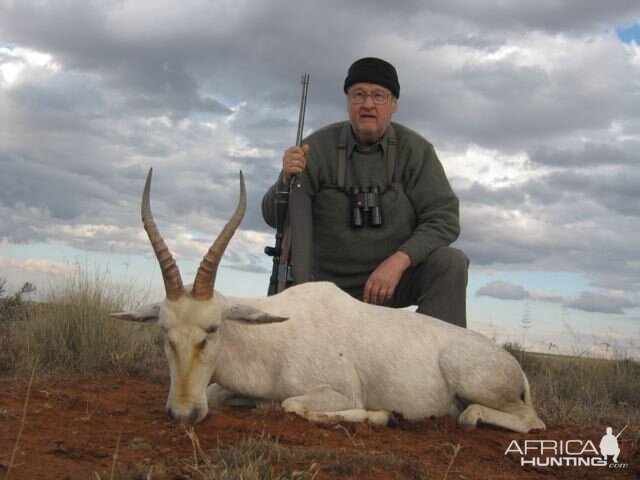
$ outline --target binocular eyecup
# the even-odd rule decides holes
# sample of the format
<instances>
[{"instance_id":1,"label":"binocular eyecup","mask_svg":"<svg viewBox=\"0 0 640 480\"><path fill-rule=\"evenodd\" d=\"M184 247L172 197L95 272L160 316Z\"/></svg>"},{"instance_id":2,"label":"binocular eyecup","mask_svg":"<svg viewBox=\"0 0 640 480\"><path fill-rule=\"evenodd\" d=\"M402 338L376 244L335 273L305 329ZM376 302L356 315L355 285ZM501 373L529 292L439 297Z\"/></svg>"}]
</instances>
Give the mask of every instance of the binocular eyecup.
<instances>
[{"instance_id":1,"label":"binocular eyecup","mask_svg":"<svg viewBox=\"0 0 640 480\"><path fill-rule=\"evenodd\" d=\"M351 218L353 227L358 228L363 227L365 222L365 215L369 212L369 225L373 227L378 227L382 225L382 216L380 202L380 194L378 186L372 186L364 189L357 185L353 185L349 189L351 200L351 209L352 213Z\"/></svg>"}]
</instances>

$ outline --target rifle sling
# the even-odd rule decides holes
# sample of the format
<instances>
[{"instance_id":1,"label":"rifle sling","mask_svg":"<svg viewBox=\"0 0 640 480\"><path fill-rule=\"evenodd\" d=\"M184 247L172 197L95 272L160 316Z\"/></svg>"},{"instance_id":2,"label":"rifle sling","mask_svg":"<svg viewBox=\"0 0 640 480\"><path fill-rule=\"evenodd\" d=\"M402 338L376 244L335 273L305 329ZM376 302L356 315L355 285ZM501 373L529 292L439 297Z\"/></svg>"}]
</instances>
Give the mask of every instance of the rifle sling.
<instances>
[{"instance_id":1,"label":"rifle sling","mask_svg":"<svg viewBox=\"0 0 640 480\"><path fill-rule=\"evenodd\" d=\"M289 219L291 227L291 262L293 281L294 284L301 284L312 280L312 271L311 273L312 259L313 231L311 198L306 192L304 183L299 177L297 182L292 186L290 192Z\"/></svg>"},{"instance_id":2,"label":"rifle sling","mask_svg":"<svg viewBox=\"0 0 640 480\"><path fill-rule=\"evenodd\" d=\"M343 190L345 186L347 167L347 140L350 126L350 122L346 121L341 130L338 146L338 166L337 170L338 178L338 187ZM393 126L390 124L387 131L388 133L387 143L388 141L387 156L387 176L389 185L397 184L398 180L395 176L397 173L396 162L397 139Z\"/></svg>"},{"instance_id":3,"label":"rifle sling","mask_svg":"<svg viewBox=\"0 0 640 480\"><path fill-rule=\"evenodd\" d=\"M307 282L312 280L311 268L312 262L312 247L313 235L312 220L311 197L305 192L304 183L301 176L297 176L291 186L289 192L287 214L284 226L278 278L277 292L280 293L293 284L295 285Z\"/></svg>"}]
</instances>

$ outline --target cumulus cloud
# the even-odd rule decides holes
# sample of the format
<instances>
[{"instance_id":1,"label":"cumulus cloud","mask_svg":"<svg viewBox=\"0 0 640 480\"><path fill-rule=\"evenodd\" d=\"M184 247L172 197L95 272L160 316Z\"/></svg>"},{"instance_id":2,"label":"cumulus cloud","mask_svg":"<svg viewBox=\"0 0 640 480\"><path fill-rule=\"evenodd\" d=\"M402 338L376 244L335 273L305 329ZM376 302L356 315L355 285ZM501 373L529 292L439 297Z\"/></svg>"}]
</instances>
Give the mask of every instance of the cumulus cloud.
<instances>
[{"instance_id":1,"label":"cumulus cloud","mask_svg":"<svg viewBox=\"0 0 640 480\"><path fill-rule=\"evenodd\" d=\"M616 314L623 314L625 309L633 308L635 305L627 299L608 296L587 292L583 292L579 297L569 302L567 305L570 308L576 309L588 312L596 312Z\"/></svg>"},{"instance_id":2,"label":"cumulus cloud","mask_svg":"<svg viewBox=\"0 0 640 480\"><path fill-rule=\"evenodd\" d=\"M530 292L522 286L503 281L493 281L478 289L475 294L476 297L489 297L500 300L525 300L537 302L560 304L564 307L572 309L595 313L618 314L624 314L624 309L628 309L638 306L623 296L614 296L591 292L583 292L577 297L565 297L545 292Z\"/></svg>"},{"instance_id":3,"label":"cumulus cloud","mask_svg":"<svg viewBox=\"0 0 640 480\"><path fill-rule=\"evenodd\" d=\"M245 173L250 201L242 232L229 248L229 264L244 270L263 271L262 248L273 233L261 220L260 197L277 176L282 151L294 142L301 73L311 73L306 132L346 117L341 87L349 63L368 54L387 58L398 67L402 89L397 120L419 131L433 142L461 200L462 234L457 244L472 259L472 269L557 270L580 273L601 292L618 291L633 305L640 304L640 262L637 251L640 208L640 164L636 161L640 140L640 99L636 80L640 72L640 47L622 43L614 31L638 21L640 6L632 0L586 1L577 10L567 3L550 0L529 5L518 1L409 1L390 6L383 2L325 2L319 6L289 0L213 2L203 0L115 2L73 1L59 3L27 1L0 3L0 131L0 239L11 244L54 242L92 250L147 254L149 245L140 228L139 199L148 167L154 166L152 202L157 221L178 258L197 261L236 206L239 169ZM523 286L491 284L480 290L496 298L541 298ZM594 299L579 297L571 308L599 304L600 311L633 308L624 303L608 307ZM348 38L354 17L367 26Z\"/></svg>"},{"instance_id":4,"label":"cumulus cloud","mask_svg":"<svg viewBox=\"0 0 640 480\"><path fill-rule=\"evenodd\" d=\"M508 282L498 281L494 281L482 287L476 292L475 296L485 296L503 300L522 300L529 297L529 292L522 287Z\"/></svg>"}]
</instances>

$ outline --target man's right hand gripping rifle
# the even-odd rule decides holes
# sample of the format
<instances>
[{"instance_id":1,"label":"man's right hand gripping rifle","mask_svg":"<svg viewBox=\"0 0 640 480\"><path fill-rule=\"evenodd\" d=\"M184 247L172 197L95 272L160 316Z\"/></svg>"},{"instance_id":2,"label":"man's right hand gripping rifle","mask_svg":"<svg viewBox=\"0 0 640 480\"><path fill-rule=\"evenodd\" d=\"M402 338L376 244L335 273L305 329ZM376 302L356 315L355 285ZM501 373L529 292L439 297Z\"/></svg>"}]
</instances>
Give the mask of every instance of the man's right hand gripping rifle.
<instances>
[{"instance_id":1,"label":"man's right hand gripping rifle","mask_svg":"<svg viewBox=\"0 0 640 480\"><path fill-rule=\"evenodd\" d=\"M306 167L306 162L310 149L309 145L304 144L302 147L298 146L292 146L285 151L283 157L283 172L285 184L289 185L293 177L302 173Z\"/></svg>"}]
</instances>

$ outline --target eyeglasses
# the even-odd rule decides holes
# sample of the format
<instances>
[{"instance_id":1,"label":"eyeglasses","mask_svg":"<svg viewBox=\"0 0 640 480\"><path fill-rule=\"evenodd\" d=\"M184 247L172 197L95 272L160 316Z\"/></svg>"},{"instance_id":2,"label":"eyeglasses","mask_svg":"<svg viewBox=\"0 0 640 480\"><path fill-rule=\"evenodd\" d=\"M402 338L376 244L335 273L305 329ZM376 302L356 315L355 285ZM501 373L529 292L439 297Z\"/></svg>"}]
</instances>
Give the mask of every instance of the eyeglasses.
<instances>
[{"instance_id":1,"label":"eyeglasses","mask_svg":"<svg viewBox=\"0 0 640 480\"><path fill-rule=\"evenodd\" d=\"M381 105L386 104L390 98L391 94L383 91L375 91L370 93L360 90L356 90L348 93L349 100L354 104L361 104L366 101L367 97L371 97L374 104Z\"/></svg>"}]
</instances>

